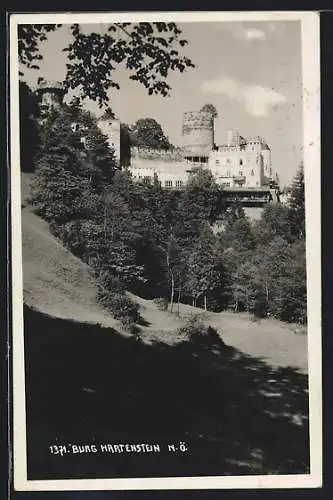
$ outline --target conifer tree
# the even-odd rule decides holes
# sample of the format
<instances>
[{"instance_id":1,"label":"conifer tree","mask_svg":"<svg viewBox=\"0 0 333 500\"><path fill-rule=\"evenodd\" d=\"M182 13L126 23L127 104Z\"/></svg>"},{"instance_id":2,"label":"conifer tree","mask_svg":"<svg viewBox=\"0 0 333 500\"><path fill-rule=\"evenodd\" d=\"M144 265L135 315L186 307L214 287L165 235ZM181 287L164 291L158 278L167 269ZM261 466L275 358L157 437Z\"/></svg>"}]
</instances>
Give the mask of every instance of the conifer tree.
<instances>
[{"instance_id":1,"label":"conifer tree","mask_svg":"<svg viewBox=\"0 0 333 500\"><path fill-rule=\"evenodd\" d=\"M218 288L222 288L222 277L219 256L216 247L216 239L208 226L204 225L200 233L193 246L188 258L187 275L187 288L193 299L193 305L197 304L198 299L203 298L204 307L207 311L207 301L208 295Z\"/></svg>"},{"instance_id":2,"label":"conifer tree","mask_svg":"<svg viewBox=\"0 0 333 500\"><path fill-rule=\"evenodd\" d=\"M295 236L301 239L305 239L305 195L304 172L304 168L302 162L296 174L292 183L291 189L290 200L289 205L291 213L292 229Z\"/></svg>"}]
</instances>

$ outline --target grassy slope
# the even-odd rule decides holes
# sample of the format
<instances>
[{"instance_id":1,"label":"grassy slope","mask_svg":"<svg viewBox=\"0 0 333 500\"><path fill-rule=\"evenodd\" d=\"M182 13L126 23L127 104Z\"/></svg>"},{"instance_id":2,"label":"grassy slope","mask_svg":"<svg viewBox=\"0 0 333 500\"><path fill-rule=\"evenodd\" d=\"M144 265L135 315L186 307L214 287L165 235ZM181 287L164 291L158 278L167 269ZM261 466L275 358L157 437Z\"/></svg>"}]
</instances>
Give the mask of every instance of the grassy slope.
<instances>
[{"instance_id":1,"label":"grassy slope","mask_svg":"<svg viewBox=\"0 0 333 500\"><path fill-rule=\"evenodd\" d=\"M115 327L118 323L96 303L96 290L89 268L65 249L57 239L52 236L45 222L31 212L31 208L27 202L29 191L30 175L22 174L22 199L24 207L22 211L24 297L26 304L54 317L98 324L105 326ZM307 340L305 335L295 335L291 326L270 319L254 323L244 314L234 314L230 312L210 313L204 315L205 321L215 327L221 334L225 342L249 355L265 359L273 366L293 366L303 371L307 371ZM136 297L132 297L140 304L142 315L149 325L142 328L142 335L147 342L159 340L171 344L179 341L174 331L184 322L185 317L194 312L202 313L202 309L197 309L184 305L180 305L180 317L158 310L153 302Z\"/></svg>"}]
</instances>

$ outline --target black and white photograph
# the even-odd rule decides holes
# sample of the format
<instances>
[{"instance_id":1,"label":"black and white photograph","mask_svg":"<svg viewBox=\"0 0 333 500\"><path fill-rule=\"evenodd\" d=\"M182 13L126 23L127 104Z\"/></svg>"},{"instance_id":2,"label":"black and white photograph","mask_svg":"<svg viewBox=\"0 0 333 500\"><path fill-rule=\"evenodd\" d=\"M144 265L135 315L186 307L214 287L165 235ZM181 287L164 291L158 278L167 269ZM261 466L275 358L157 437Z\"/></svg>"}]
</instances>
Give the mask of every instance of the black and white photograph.
<instances>
[{"instance_id":1,"label":"black and white photograph","mask_svg":"<svg viewBox=\"0 0 333 500\"><path fill-rule=\"evenodd\" d=\"M320 487L322 454L321 418L320 119L319 14L312 12L158 12L154 13L11 14L10 25L10 87L13 404L13 443L14 485L16 490L89 490L277 488Z\"/></svg>"}]
</instances>

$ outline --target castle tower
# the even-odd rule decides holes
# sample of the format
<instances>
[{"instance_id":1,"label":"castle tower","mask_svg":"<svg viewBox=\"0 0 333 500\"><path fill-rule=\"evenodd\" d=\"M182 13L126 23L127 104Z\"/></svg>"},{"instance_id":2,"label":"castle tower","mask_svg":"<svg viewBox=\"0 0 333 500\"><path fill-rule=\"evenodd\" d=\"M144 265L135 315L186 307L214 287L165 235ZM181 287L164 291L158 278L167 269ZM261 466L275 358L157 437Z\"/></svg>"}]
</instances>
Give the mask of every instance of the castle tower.
<instances>
[{"instance_id":1,"label":"castle tower","mask_svg":"<svg viewBox=\"0 0 333 500\"><path fill-rule=\"evenodd\" d=\"M227 140L228 146L239 146L240 144L240 135L238 131L238 130L233 129L229 129L228 131Z\"/></svg>"},{"instance_id":2,"label":"castle tower","mask_svg":"<svg viewBox=\"0 0 333 500\"><path fill-rule=\"evenodd\" d=\"M42 113L50 110L51 109L56 109L61 107L63 103L63 99L66 91L62 83L58 82L50 81L44 81L39 84L35 90L35 92L40 102L40 106Z\"/></svg>"},{"instance_id":3,"label":"castle tower","mask_svg":"<svg viewBox=\"0 0 333 500\"><path fill-rule=\"evenodd\" d=\"M116 119L101 116L103 117L99 118L97 123L101 131L108 139L109 146L114 152L116 161L118 166L120 163L120 121Z\"/></svg>"},{"instance_id":4,"label":"castle tower","mask_svg":"<svg viewBox=\"0 0 333 500\"><path fill-rule=\"evenodd\" d=\"M207 162L210 151L212 151L214 144L214 118L212 113L200 111L196 112L184 112L182 136L183 134L183 145L184 157L193 161Z\"/></svg>"}]
</instances>

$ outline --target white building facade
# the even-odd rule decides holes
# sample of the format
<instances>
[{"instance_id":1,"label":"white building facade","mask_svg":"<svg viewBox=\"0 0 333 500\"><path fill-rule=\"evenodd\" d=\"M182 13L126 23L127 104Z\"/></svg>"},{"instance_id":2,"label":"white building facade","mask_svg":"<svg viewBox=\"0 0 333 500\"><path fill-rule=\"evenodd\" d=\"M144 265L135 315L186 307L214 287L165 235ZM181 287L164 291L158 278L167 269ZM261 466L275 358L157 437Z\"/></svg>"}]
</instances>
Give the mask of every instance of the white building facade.
<instances>
[{"instance_id":1,"label":"white building facade","mask_svg":"<svg viewBox=\"0 0 333 500\"><path fill-rule=\"evenodd\" d=\"M213 174L217 183L223 187L227 188L238 187L256 188L269 185L272 179L271 151L265 141L259 137L241 138L236 131L229 131L228 136L228 144L222 145L210 152L208 162L208 167Z\"/></svg>"}]
</instances>

